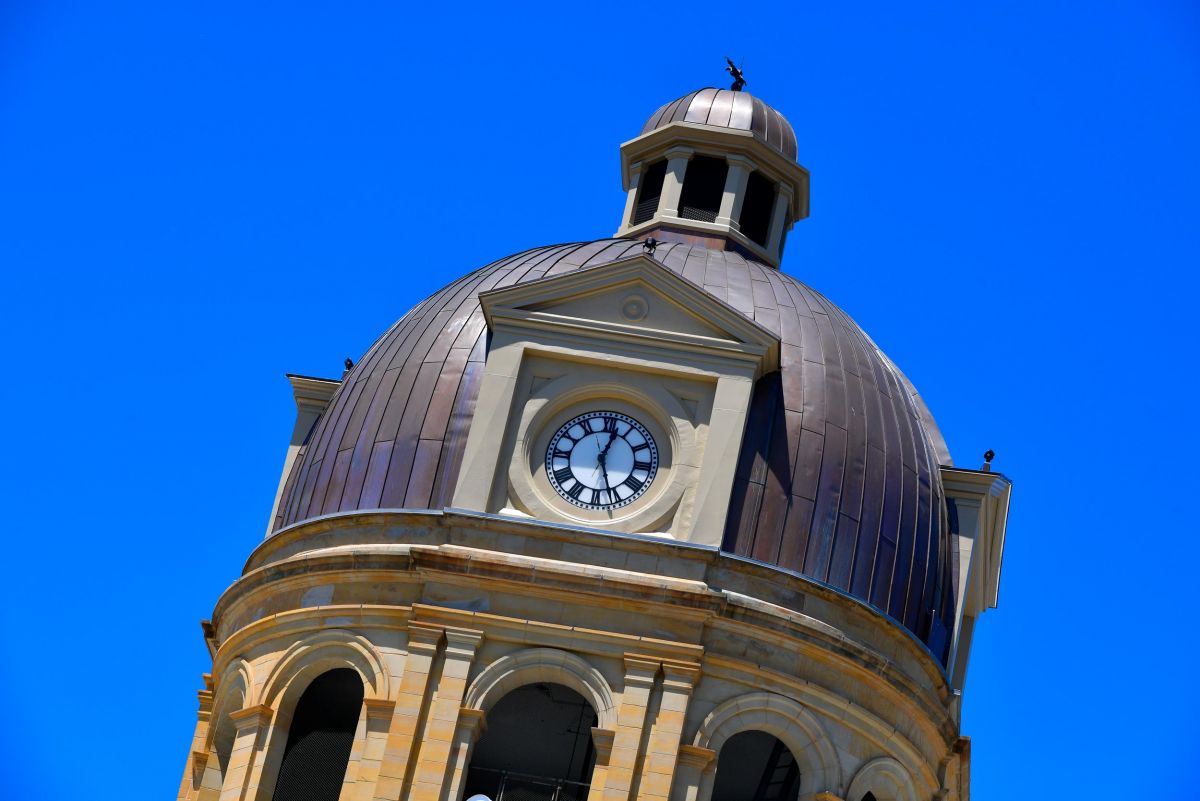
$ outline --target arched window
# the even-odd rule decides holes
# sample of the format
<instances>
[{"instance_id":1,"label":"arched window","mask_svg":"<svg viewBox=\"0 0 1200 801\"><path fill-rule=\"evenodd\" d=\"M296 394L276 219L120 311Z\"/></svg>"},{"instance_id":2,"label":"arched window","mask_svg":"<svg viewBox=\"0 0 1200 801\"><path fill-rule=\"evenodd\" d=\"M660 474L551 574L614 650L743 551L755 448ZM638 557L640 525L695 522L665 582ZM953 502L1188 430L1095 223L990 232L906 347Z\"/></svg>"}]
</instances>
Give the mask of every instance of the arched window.
<instances>
[{"instance_id":1,"label":"arched window","mask_svg":"<svg viewBox=\"0 0 1200 801\"><path fill-rule=\"evenodd\" d=\"M347 668L329 670L312 681L298 701L292 719L272 801L338 801L364 697L363 683L357 672Z\"/></svg>"},{"instance_id":2,"label":"arched window","mask_svg":"<svg viewBox=\"0 0 1200 801\"><path fill-rule=\"evenodd\" d=\"M761 246L766 246L775 199L775 187L773 182L757 171L749 175L739 221L739 229L748 238Z\"/></svg>"},{"instance_id":3,"label":"arched window","mask_svg":"<svg viewBox=\"0 0 1200 801\"><path fill-rule=\"evenodd\" d=\"M727 175L728 167L726 159L707 156L694 156L689 162L686 169L680 199L679 214L680 218L709 222L714 222L719 212Z\"/></svg>"},{"instance_id":4,"label":"arched window","mask_svg":"<svg viewBox=\"0 0 1200 801\"><path fill-rule=\"evenodd\" d=\"M467 775L464 799L482 793L495 801L586 801L595 760L591 732L597 721L596 712L584 698L572 689L557 684L539 683L518 688L499 700L486 715L486 731L474 748Z\"/></svg>"},{"instance_id":5,"label":"arched window","mask_svg":"<svg viewBox=\"0 0 1200 801\"><path fill-rule=\"evenodd\" d=\"M634 214L631 224L638 225L651 219L657 211L664 183L667 164L666 160L659 160L646 168L640 177Z\"/></svg>"},{"instance_id":6,"label":"arched window","mask_svg":"<svg viewBox=\"0 0 1200 801\"><path fill-rule=\"evenodd\" d=\"M793 801L798 797L800 786L800 773L795 757L779 739L766 732L752 730L742 732L729 738L720 749L711 801Z\"/></svg>"}]
</instances>

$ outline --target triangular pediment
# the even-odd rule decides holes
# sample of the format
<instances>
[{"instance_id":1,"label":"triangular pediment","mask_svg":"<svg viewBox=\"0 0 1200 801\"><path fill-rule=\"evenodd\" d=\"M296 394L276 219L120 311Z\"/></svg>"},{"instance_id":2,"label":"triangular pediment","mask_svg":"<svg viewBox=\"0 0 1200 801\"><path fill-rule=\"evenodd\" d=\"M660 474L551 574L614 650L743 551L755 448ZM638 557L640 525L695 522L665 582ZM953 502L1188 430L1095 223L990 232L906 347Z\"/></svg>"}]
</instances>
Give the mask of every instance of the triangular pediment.
<instances>
[{"instance_id":1,"label":"triangular pediment","mask_svg":"<svg viewBox=\"0 0 1200 801\"><path fill-rule=\"evenodd\" d=\"M647 256L638 256L483 293L479 296L490 328L502 320L546 327L558 326L675 342L695 347L740 351L758 356L761 368L768 371L778 367L778 337L721 300Z\"/></svg>"}]
</instances>

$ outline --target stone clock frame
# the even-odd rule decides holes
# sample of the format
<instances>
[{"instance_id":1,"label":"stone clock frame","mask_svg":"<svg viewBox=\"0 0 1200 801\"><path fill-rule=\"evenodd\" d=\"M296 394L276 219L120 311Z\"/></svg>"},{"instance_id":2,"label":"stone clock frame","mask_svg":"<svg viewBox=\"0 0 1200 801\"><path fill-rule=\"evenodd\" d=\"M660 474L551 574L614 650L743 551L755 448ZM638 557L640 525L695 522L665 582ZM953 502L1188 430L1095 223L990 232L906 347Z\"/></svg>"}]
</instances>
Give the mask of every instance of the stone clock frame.
<instances>
[{"instance_id":1,"label":"stone clock frame","mask_svg":"<svg viewBox=\"0 0 1200 801\"><path fill-rule=\"evenodd\" d=\"M720 545L754 381L779 367L779 337L646 255L480 294L489 330L488 355L453 503L456 508L541 519L627 533L655 534L705 545ZM629 507L613 510L584 510L561 500L549 485L542 468L547 440L563 422L583 412L609 409L633 416L650 429L659 447L659 472L651 489Z\"/></svg>"}]
</instances>

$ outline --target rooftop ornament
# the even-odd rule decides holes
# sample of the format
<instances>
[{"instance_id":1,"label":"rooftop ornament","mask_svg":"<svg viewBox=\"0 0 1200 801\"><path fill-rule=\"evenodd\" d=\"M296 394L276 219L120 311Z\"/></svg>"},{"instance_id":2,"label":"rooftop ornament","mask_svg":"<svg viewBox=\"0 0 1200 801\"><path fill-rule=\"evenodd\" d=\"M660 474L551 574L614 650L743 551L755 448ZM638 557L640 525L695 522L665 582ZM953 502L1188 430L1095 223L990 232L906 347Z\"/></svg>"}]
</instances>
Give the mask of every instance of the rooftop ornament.
<instances>
[{"instance_id":1,"label":"rooftop ornament","mask_svg":"<svg viewBox=\"0 0 1200 801\"><path fill-rule=\"evenodd\" d=\"M733 82L730 88L733 91L742 91L746 83L742 70L727 56L726 59L728 65L725 69L733 77Z\"/></svg>"}]
</instances>

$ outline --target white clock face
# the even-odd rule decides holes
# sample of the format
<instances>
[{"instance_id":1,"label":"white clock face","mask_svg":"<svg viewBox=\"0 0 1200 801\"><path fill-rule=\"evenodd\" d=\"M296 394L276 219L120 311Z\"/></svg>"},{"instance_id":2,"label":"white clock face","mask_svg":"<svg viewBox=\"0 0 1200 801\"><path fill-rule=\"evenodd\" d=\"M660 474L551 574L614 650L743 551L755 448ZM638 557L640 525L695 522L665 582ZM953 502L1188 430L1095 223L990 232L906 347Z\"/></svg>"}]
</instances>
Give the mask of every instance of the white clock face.
<instances>
[{"instance_id":1,"label":"white clock face","mask_svg":"<svg viewBox=\"0 0 1200 801\"><path fill-rule=\"evenodd\" d=\"M577 416L563 425L552 438L547 449L545 464L548 481L564 499L583 509L605 510L623 507L643 495L654 481L658 468L658 450L652 436L642 424L627 415L611 411L596 411Z\"/></svg>"}]
</instances>

